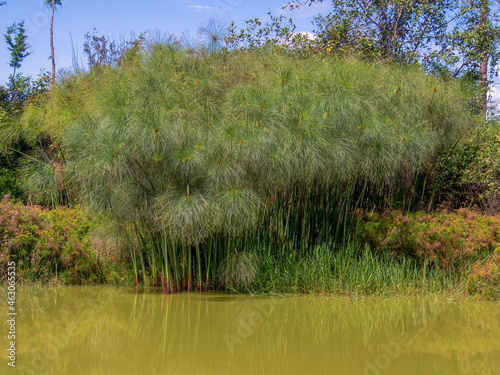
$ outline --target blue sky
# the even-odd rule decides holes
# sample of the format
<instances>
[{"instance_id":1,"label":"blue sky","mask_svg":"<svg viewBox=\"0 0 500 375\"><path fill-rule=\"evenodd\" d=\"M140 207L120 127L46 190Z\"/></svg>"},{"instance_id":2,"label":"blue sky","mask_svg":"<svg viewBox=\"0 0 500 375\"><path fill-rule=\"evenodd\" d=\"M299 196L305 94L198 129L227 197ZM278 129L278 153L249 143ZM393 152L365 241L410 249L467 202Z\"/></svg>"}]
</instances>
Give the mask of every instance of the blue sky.
<instances>
[{"instance_id":1,"label":"blue sky","mask_svg":"<svg viewBox=\"0 0 500 375\"><path fill-rule=\"evenodd\" d=\"M192 37L196 37L196 33L201 24L212 18L218 20L222 19L228 22L234 21L239 26L244 26L244 20L257 17L263 20L268 19L267 13L291 15L297 26L297 31L312 31L313 27L311 23L313 16L321 12L328 13L330 1L291 12L285 12L280 9L288 0L144 0L136 1L124 0L120 1L104 0L62 0L63 5L56 14L54 23L56 68L70 68L72 63L72 40L80 59L85 63L82 48L85 33L97 29L99 34L117 38L121 36L129 36L132 31L137 35L147 30L158 30L179 35L187 30ZM50 54L49 39L50 11L44 4L44 0L7 0L7 4L0 8L0 29L2 36L10 24L24 20L32 53L24 60L20 72L36 77L42 68L50 70ZM10 57L3 37L0 37L0 84L6 82L12 71L8 64Z\"/></svg>"}]
</instances>

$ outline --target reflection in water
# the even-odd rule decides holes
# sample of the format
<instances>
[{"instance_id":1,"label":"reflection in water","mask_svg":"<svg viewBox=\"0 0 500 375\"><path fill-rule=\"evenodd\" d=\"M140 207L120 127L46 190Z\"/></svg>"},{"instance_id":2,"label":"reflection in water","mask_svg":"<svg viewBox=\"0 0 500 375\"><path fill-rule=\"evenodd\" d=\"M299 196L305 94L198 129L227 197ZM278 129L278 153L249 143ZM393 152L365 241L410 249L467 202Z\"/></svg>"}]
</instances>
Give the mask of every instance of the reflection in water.
<instances>
[{"instance_id":1,"label":"reflection in water","mask_svg":"<svg viewBox=\"0 0 500 375\"><path fill-rule=\"evenodd\" d=\"M20 290L17 302L19 309L16 370L9 371L4 357L0 363L1 368L12 374L168 374L277 374L497 374L500 367L500 303L461 303L419 299L378 300L353 302L347 299L320 297L248 297L208 294L137 294L129 290L105 288L66 287L54 289L41 289L36 293ZM7 347L6 334L0 338L1 349ZM6 317L6 303L2 303L0 313Z\"/></svg>"}]
</instances>

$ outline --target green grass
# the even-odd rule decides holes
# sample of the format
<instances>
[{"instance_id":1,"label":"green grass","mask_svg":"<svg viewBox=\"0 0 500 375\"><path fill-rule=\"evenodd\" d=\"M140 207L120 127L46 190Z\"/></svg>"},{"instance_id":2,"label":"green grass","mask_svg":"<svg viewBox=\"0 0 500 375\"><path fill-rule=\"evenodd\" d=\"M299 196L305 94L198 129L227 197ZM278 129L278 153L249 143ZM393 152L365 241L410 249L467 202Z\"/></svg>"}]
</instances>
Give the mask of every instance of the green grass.
<instances>
[{"instance_id":1,"label":"green grass","mask_svg":"<svg viewBox=\"0 0 500 375\"><path fill-rule=\"evenodd\" d=\"M312 252L304 256L292 253L284 256L267 255L265 252L260 254L259 273L248 288L253 293L285 293L345 295L350 297L365 296L375 296L388 297L408 295L449 294L465 294L466 272L459 274L429 266L420 266L414 261L403 258L397 260L391 259L389 255L374 255L368 245L360 245L352 242L345 246L339 247L318 246L314 248Z\"/></svg>"}]
</instances>

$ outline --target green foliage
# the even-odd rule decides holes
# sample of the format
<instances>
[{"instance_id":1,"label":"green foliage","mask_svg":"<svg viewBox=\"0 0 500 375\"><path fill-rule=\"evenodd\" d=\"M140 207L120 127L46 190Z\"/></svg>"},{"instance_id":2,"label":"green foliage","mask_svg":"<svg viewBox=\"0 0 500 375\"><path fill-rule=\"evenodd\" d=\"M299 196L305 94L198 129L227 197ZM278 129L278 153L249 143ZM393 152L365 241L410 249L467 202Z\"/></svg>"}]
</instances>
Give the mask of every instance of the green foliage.
<instances>
[{"instance_id":1,"label":"green foliage","mask_svg":"<svg viewBox=\"0 0 500 375\"><path fill-rule=\"evenodd\" d=\"M497 120L493 119L485 123L478 123L471 135L465 138L450 152L437 159L434 184L440 204L447 207L456 208L464 205L475 206L492 213L500 213L500 140L499 135L500 125Z\"/></svg>"},{"instance_id":2,"label":"green foliage","mask_svg":"<svg viewBox=\"0 0 500 375\"><path fill-rule=\"evenodd\" d=\"M21 187L12 170L7 169L3 167L0 167L0 198L7 194L14 199L18 199L22 197L22 192Z\"/></svg>"},{"instance_id":3,"label":"green foliage","mask_svg":"<svg viewBox=\"0 0 500 375\"><path fill-rule=\"evenodd\" d=\"M464 76L469 79L480 79L480 65L486 55L489 61L489 71L490 77L495 77L498 71L498 63L500 56L499 42L500 30L500 19L498 15L498 5L489 0L466 0L455 3L455 8L448 31L439 37L437 43L441 48L430 52L427 61L428 67L445 76Z\"/></svg>"},{"instance_id":4,"label":"green foliage","mask_svg":"<svg viewBox=\"0 0 500 375\"><path fill-rule=\"evenodd\" d=\"M321 44L321 49L328 54L358 56L365 59L374 59L380 57L375 40L361 31L361 27L356 22L355 17L350 17L342 12L338 13L330 13L326 15L318 15L315 19L314 23L317 28L315 31Z\"/></svg>"},{"instance_id":5,"label":"green foliage","mask_svg":"<svg viewBox=\"0 0 500 375\"><path fill-rule=\"evenodd\" d=\"M288 47L297 47L297 41L303 39L294 33L296 27L292 20L281 15L277 17L270 12L268 14L270 21L263 24L258 18L247 20L245 28L238 30L234 22L227 28L227 34L219 33L224 36L227 46L231 49L237 49L242 48L251 50L256 48L265 49L273 49L280 45Z\"/></svg>"},{"instance_id":6,"label":"green foliage","mask_svg":"<svg viewBox=\"0 0 500 375\"><path fill-rule=\"evenodd\" d=\"M27 51L30 47L27 41L26 31L24 27L24 21L21 22L13 24L7 28L7 32L4 35L9 50L11 54L11 58L9 65L14 69L13 74L9 77L9 81L7 87L1 89L0 96L0 109L14 114L21 110L23 105L29 97L45 91L43 73L36 82L29 76L26 77L20 74L16 74L16 70L21 67L21 63L31 52ZM5 112L0 118L0 122L5 122Z\"/></svg>"},{"instance_id":7,"label":"green foliage","mask_svg":"<svg viewBox=\"0 0 500 375\"><path fill-rule=\"evenodd\" d=\"M11 78L6 88L0 86L0 192L0 197L6 194L10 194L12 198L19 199L23 197L21 185L17 177L16 169L20 166L22 156L27 154L31 149L23 135L20 120L24 106L30 98L33 99L46 90L48 86L48 79L47 75L43 74L36 80L32 80L31 77L25 77L20 74L15 74L17 75Z\"/></svg>"},{"instance_id":8,"label":"green foliage","mask_svg":"<svg viewBox=\"0 0 500 375\"><path fill-rule=\"evenodd\" d=\"M11 116L11 120L18 118L28 100L47 91L49 84L49 78L47 72L43 72L35 79L29 76L24 76L19 73L14 76L10 76L10 78L5 89L6 91L6 95L0 104L0 108L4 110L5 113ZM10 119L3 117L0 121L5 122Z\"/></svg>"},{"instance_id":9,"label":"green foliage","mask_svg":"<svg viewBox=\"0 0 500 375\"><path fill-rule=\"evenodd\" d=\"M500 123L496 121L484 125L476 131L475 136L470 140L471 148L475 151L475 156L464 171L463 176L462 183L469 186L477 192L477 200L481 206L495 213L500 213Z\"/></svg>"},{"instance_id":10,"label":"green foliage","mask_svg":"<svg viewBox=\"0 0 500 375\"><path fill-rule=\"evenodd\" d=\"M478 203L478 194L475 188L463 183L464 175L464 171L471 166L477 157L478 148L473 145L470 141L470 137L467 137L448 153L439 156L436 161L433 185L436 193L436 206L443 208L457 209L466 206L472 207Z\"/></svg>"},{"instance_id":11,"label":"green foliage","mask_svg":"<svg viewBox=\"0 0 500 375\"><path fill-rule=\"evenodd\" d=\"M500 218L493 216L487 216L465 209L461 209L455 212L438 212L430 214L422 212L404 214L399 211L394 211L382 216L375 214L368 215L366 220L361 223L358 230L360 238L370 244L375 251L390 254L395 257L403 254L415 258L423 264L429 263L445 269L465 269L478 259L483 259L496 247L500 246Z\"/></svg>"},{"instance_id":12,"label":"green foliage","mask_svg":"<svg viewBox=\"0 0 500 375\"><path fill-rule=\"evenodd\" d=\"M456 6L455 1L427 1L395 0L383 2L373 1L356 2L341 0L332 0L332 12L326 17L319 16L316 21L320 29L319 36L329 51L335 53L349 51L377 55L385 59L407 63L413 63L422 58L422 52L430 47L430 41L434 41L446 32L448 22L447 17ZM310 3L310 0L297 3Z\"/></svg>"},{"instance_id":13,"label":"green foliage","mask_svg":"<svg viewBox=\"0 0 500 375\"><path fill-rule=\"evenodd\" d=\"M20 67L22 62L30 53L24 26L24 21L19 23L15 23L7 28L7 32L4 36L11 54L11 59L9 65L14 69L13 73L10 77L6 87L0 87L0 154L1 158L0 165L0 197L7 193L14 198L21 198L21 194L20 185L14 173L14 168L18 166L19 162L19 156L28 151L25 143L19 128L19 119L23 110L24 106L29 99L38 95L46 90L48 85L47 77L42 73L36 81L29 77L15 72Z\"/></svg>"},{"instance_id":14,"label":"green foliage","mask_svg":"<svg viewBox=\"0 0 500 375\"><path fill-rule=\"evenodd\" d=\"M105 281L103 270L97 257L90 249L89 234L95 226L94 222L87 217L77 208L63 208L52 210L46 210L36 206L24 206L19 203L14 203L4 198L0 203L0 276L3 282L7 279L7 263L15 260L18 280L23 282L36 281L58 281L68 284L97 283Z\"/></svg>"},{"instance_id":15,"label":"green foliage","mask_svg":"<svg viewBox=\"0 0 500 375\"><path fill-rule=\"evenodd\" d=\"M195 54L176 43L158 43L153 40L146 44L142 53L120 65L62 76L50 95L29 105L20 124L23 134L35 150L21 171L30 196L49 191L60 197L40 196L50 201L75 196L94 211L111 217L122 225L130 244L130 256L137 272L135 278L162 284L170 290L189 289L192 282L207 286L218 278L215 271L234 249L240 255L256 245L272 252L309 251L317 244L345 240L356 215L349 214L367 203L361 197L379 197L378 201L390 201L396 192L411 185L417 172L425 166L437 152L454 145L471 123L459 86L434 79L417 70L352 60L315 58L309 59L257 49L253 52L221 51L210 54L204 50ZM44 143L52 146L39 148Z\"/></svg>"},{"instance_id":16,"label":"green foliage","mask_svg":"<svg viewBox=\"0 0 500 375\"><path fill-rule=\"evenodd\" d=\"M7 28L7 33L4 35L8 46L8 50L11 52L11 60L8 64L15 69L13 75L15 77L16 69L20 67L22 62L31 52L27 52L30 47L26 42L27 36L25 33L26 31L24 27L24 21L13 24ZM13 41L12 36L15 32L14 40Z\"/></svg>"},{"instance_id":17,"label":"green foliage","mask_svg":"<svg viewBox=\"0 0 500 375\"><path fill-rule=\"evenodd\" d=\"M448 79L460 77L466 85L475 86L479 89L474 104L476 113L486 116L488 80L488 72L492 78L496 76L500 54L500 19L498 15L498 4L489 0L465 0L461 1L445 0L426 0L422 1L400 0L379 1L373 0L359 1L331 0L332 12L325 16L316 17L318 39L313 50L340 55L355 55L362 58L387 60L404 64L418 64L434 75ZM283 7L290 11L323 0L296 0Z\"/></svg>"}]
</instances>

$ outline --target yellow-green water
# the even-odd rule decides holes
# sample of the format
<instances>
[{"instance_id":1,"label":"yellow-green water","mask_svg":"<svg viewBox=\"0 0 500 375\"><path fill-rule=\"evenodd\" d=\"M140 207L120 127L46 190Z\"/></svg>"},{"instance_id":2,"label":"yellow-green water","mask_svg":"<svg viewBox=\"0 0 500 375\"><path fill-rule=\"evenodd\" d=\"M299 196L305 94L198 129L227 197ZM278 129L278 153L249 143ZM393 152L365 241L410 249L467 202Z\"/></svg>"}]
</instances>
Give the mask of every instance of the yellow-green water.
<instances>
[{"instance_id":1,"label":"yellow-green water","mask_svg":"<svg viewBox=\"0 0 500 375\"><path fill-rule=\"evenodd\" d=\"M358 301L329 297L253 297L195 293L170 295L136 293L132 290L91 287L66 287L62 288L22 289L17 291L16 352L16 369L7 366L7 305L4 297L1 302L0 311L3 322L0 343L3 354L0 363L0 374L62 374L66 375L121 374L177 374L182 375L205 374L288 374L427 374L500 374L500 304L492 302L458 302L424 299L406 299Z\"/></svg>"}]
</instances>

